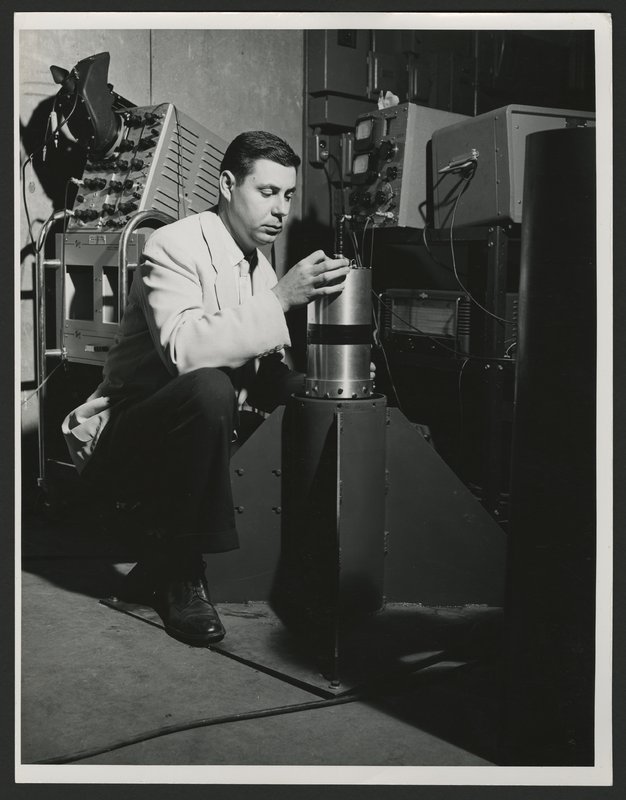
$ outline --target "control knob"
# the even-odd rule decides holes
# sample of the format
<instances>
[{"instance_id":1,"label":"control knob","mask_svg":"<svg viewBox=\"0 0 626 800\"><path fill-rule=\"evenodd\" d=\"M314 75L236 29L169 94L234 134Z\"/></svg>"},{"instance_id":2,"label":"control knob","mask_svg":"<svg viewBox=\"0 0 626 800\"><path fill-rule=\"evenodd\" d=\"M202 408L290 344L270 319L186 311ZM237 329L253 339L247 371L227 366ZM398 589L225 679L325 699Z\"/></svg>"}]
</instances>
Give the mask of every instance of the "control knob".
<instances>
[{"instance_id":1,"label":"control knob","mask_svg":"<svg viewBox=\"0 0 626 800\"><path fill-rule=\"evenodd\" d=\"M388 161L392 159L398 148L392 141L386 140L381 143L379 150L379 154L381 159L385 161Z\"/></svg>"},{"instance_id":2,"label":"control knob","mask_svg":"<svg viewBox=\"0 0 626 800\"><path fill-rule=\"evenodd\" d=\"M398 171L399 171L397 166L392 166L394 167L388 167L386 171L386 176L389 181L396 179L398 176Z\"/></svg>"},{"instance_id":3,"label":"control knob","mask_svg":"<svg viewBox=\"0 0 626 800\"><path fill-rule=\"evenodd\" d=\"M102 178L85 178L83 183L86 188L91 189L98 190L103 188L106 184L106 180Z\"/></svg>"},{"instance_id":4,"label":"control knob","mask_svg":"<svg viewBox=\"0 0 626 800\"><path fill-rule=\"evenodd\" d=\"M138 148L140 150L144 150L148 149L152 147L156 144L156 139L149 137L143 137L139 139Z\"/></svg>"},{"instance_id":5,"label":"control knob","mask_svg":"<svg viewBox=\"0 0 626 800\"><path fill-rule=\"evenodd\" d=\"M73 215L80 220L87 221L95 219L100 216L98 211L93 208L78 210Z\"/></svg>"}]
</instances>

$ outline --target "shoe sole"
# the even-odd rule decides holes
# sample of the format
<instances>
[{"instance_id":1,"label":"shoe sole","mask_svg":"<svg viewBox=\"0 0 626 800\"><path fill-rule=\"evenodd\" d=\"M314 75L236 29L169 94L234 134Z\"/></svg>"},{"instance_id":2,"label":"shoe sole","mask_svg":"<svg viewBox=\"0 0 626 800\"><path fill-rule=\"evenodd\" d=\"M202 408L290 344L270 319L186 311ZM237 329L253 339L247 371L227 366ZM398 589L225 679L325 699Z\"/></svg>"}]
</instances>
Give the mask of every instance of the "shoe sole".
<instances>
[{"instance_id":1,"label":"shoe sole","mask_svg":"<svg viewBox=\"0 0 626 800\"><path fill-rule=\"evenodd\" d=\"M216 643L223 640L226 632L224 631L209 635L205 634L192 634L183 632L165 625L164 628L167 634L171 637L183 643L193 646L204 646Z\"/></svg>"}]
</instances>

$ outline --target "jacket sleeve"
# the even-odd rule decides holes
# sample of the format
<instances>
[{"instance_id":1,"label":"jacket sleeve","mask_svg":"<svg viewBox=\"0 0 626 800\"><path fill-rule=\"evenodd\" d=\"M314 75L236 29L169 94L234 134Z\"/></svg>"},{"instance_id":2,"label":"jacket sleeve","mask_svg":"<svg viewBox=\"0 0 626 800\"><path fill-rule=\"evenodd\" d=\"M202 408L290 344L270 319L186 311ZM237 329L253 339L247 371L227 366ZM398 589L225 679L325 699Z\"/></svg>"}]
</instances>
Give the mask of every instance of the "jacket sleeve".
<instances>
[{"instance_id":1,"label":"jacket sleeve","mask_svg":"<svg viewBox=\"0 0 626 800\"><path fill-rule=\"evenodd\" d=\"M238 368L250 360L278 351L290 345L289 333L280 302L271 289L276 282L275 274L270 270L271 276L264 272L263 286L244 304L211 312L207 306L217 309L214 280L210 276L215 274L213 267L204 265L204 275L199 261L200 255L185 243L162 235L157 231L147 243L140 267L141 283L141 301L149 329L154 343L172 372L182 374L201 367L217 367ZM208 305L205 293L213 294Z\"/></svg>"}]
</instances>

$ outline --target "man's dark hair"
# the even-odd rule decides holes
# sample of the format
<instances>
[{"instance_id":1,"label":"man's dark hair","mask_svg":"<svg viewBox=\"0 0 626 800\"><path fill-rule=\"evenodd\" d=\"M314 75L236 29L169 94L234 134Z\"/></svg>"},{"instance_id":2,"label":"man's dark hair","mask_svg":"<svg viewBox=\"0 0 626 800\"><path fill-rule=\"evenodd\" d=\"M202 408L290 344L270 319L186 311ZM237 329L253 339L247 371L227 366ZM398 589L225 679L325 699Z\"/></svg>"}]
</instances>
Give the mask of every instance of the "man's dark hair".
<instances>
[{"instance_id":1,"label":"man's dark hair","mask_svg":"<svg viewBox=\"0 0 626 800\"><path fill-rule=\"evenodd\" d=\"M271 133L264 131L248 131L237 136L230 144L225 153L221 164L220 171L228 170L234 174L236 180L240 182L244 180L246 176L252 172L254 162L259 159L268 159L284 166L297 168L301 162L300 158L286 141Z\"/></svg>"}]
</instances>

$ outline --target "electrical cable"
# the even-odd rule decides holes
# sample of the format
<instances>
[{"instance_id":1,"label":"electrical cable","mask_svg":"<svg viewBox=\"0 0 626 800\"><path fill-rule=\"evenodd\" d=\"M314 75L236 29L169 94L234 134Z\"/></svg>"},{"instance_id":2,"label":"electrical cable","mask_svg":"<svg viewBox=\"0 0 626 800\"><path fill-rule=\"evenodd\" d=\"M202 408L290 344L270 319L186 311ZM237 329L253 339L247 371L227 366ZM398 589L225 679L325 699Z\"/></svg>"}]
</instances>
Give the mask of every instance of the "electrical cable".
<instances>
[{"instance_id":1,"label":"electrical cable","mask_svg":"<svg viewBox=\"0 0 626 800\"><path fill-rule=\"evenodd\" d=\"M52 219L56 213L56 211L52 211L49 215L44 222L42 226L42 229L46 227L47 225ZM41 248L36 245L35 246L35 253L39 253L40 252Z\"/></svg>"},{"instance_id":2,"label":"electrical cable","mask_svg":"<svg viewBox=\"0 0 626 800\"><path fill-rule=\"evenodd\" d=\"M329 197L329 207L330 225L331 229L334 229L335 218L332 179L330 173L325 164L323 164L322 168L326 177ZM340 163L334 155L329 154L329 160L332 160L336 163L338 171L341 190L341 216L345 218L345 198L343 177Z\"/></svg>"},{"instance_id":3,"label":"electrical cable","mask_svg":"<svg viewBox=\"0 0 626 800\"><path fill-rule=\"evenodd\" d=\"M62 241L61 276L61 297L65 298L65 244L67 220L69 215L67 207L68 193L69 186L72 181L71 179L66 182L64 198L65 207L64 211ZM49 379L60 367L64 365L63 356L62 359L52 371L47 375L30 395L22 401L21 405L24 406L36 395L37 395ZM59 342L62 351L63 329L63 318L59 321L61 326L58 332ZM52 212L44 223L43 227L45 227L56 212ZM35 252L38 253L40 249L35 246Z\"/></svg>"},{"instance_id":4,"label":"electrical cable","mask_svg":"<svg viewBox=\"0 0 626 800\"><path fill-rule=\"evenodd\" d=\"M182 147L181 132L178 110L175 104L172 104L174 112L176 124L177 154L178 161L177 166L177 178L178 182L177 189L177 213L180 220L181 219L180 210L181 196L183 199L183 216L186 216L186 210L184 206L184 184Z\"/></svg>"},{"instance_id":5,"label":"electrical cable","mask_svg":"<svg viewBox=\"0 0 626 800\"><path fill-rule=\"evenodd\" d=\"M382 300L382 296L373 292L379 303L388 310L391 315L403 323L407 327L432 341L441 348L450 352L457 356L461 355L459 351L445 345L442 342L411 324L398 314L386 303ZM510 359L504 359L497 357L490 357L471 354L462 354L464 358L480 361L487 361L491 363L496 363L503 360L510 361Z\"/></svg>"},{"instance_id":6,"label":"electrical cable","mask_svg":"<svg viewBox=\"0 0 626 800\"><path fill-rule=\"evenodd\" d=\"M459 439L462 440L464 424L463 402L462 397L462 379L464 370L466 366L470 359L469 358L465 358L459 370L458 383L459 407Z\"/></svg>"},{"instance_id":7,"label":"electrical cable","mask_svg":"<svg viewBox=\"0 0 626 800\"><path fill-rule=\"evenodd\" d=\"M425 248L432 261L438 266L446 270L446 271L453 272L452 267L437 259L431 249L427 239L427 232L428 224L425 224L422 230L422 240Z\"/></svg>"},{"instance_id":8,"label":"electrical cable","mask_svg":"<svg viewBox=\"0 0 626 800\"><path fill-rule=\"evenodd\" d=\"M372 288L372 294L379 304L388 310L391 315L400 320L404 325L430 340L440 347L458 357L459 352L412 325L395 312L389 305L382 300L382 296L377 294ZM373 310L375 343L380 347L385 363L390 382L399 408L402 412L402 407L399 395L394 382L386 350L379 332L378 319L380 315L380 309L377 317ZM496 362L500 359L466 354L461 372L469 360ZM350 226L349 233L355 252L355 256L358 264L360 259L355 233ZM373 219L369 215L366 220L362 236L362 250L365 245L365 233L368 223ZM373 255L373 236L374 228L372 228L372 240L370 246L370 268L372 267Z\"/></svg>"},{"instance_id":9,"label":"electrical cable","mask_svg":"<svg viewBox=\"0 0 626 800\"><path fill-rule=\"evenodd\" d=\"M388 377L399 409L405 416L409 416L404 411L401 403L399 394L396 387L390 367L385 347L380 336L376 316L374 310L372 310L374 320L375 334L374 332L375 340L380 348L384 359ZM374 296L376 296L373 291Z\"/></svg>"},{"instance_id":10,"label":"electrical cable","mask_svg":"<svg viewBox=\"0 0 626 800\"><path fill-rule=\"evenodd\" d=\"M362 234L361 245L361 251L365 254L365 240L367 228L369 223L372 222L372 226L374 223L373 216L369 215L366 218Z\"/></svg>"},{"instance_id":11,"label":"electrical cable","mask_svg":"<svg viewBox=\"0 0 626 800\"><path fill-rule=\"evenodd\" d=\"M356 263L358 268L363 268L363 266L358 247L358 242L354 231L349 221L347 221L347 228L350 239L352 245Z\"/></svg>"},{"instance_id":12,"label":"electrical cable","mask_svg":"<svg viewBox=\"0 0 626 800\"><path fill-rule=\"evenodd\" d=\"M507 358L511 358L510 354L509 356L511 350L517 347L517 341L514 341L506 348L505 353L505 357Z\"/></svg>"},{"instance_id":13,"label":"electrical cable","mask_svg":"<svg viewBox=\"0 0 626 800\"><path fill-rule=\"evenodd\" d=\"M316 710L379 697L389 693L389 678L376 679L358 688L354 688L339 696L318 700L214 717L202 718L184 723L179 723L150 730L104 746L82 750L72 753L40 760L32 763L40 765L71 763L107 753L156 738L190 730L243 721L273 717L303 711ZM392 693L414 688L414 680L425 674L432 678L432 674L427 668L455 657L451 651L440 650L432 655L436 657L416 669L408 672L394 675L393 689ZM464 658L454 668L471 667L473 662Z\"/></svg>"},{"instance_id":14,"label":"electrical cable","mask_svg":"<svg viewBox=\"0 0 626 800\"><path fill-rule=\"evenodd\" d=\"M150 730L105 746L78 751L70 754L41 760L33 763L40 764L66 764L93 757L135 744L180 732L235 722L276 716L303 711L319 709L348 703L363 699L367 695L363 692L352 694L348 693L339 697L264 709L236 714L205 718L200 719Z\"/></svg>"},{"instance_id":15,"label":"electrical cable","mask_svg":"<svg viewBox=\"0 0 626 800\"><path fill-rule=\"evenodd\" d=\"M450 246L454 275L459 285L467 295L471 302L491 317L506 324L512 324L510 321L491 312L476 300L462 282L458 274L455 255L453 234L455 217L459 202L463 194L469 185L475 173L475 163L468 177L462 176L463 183L462 187L456 197L451 218L450 233Z\"/></svg>"},{"instance_id":16,"label":"electrical cable","mask_svg":"<svg viewBox=\"0 0 626 800\"><path fill-rule=\"evenodd\" d=\"M456 163L453 167L452 165L439 169L438 173L444 176L448 174L452 174L461 172L468 169L476 166L477 162L474 158L470 158L462 163Z\"/></svg>"},{"instance_id":17,"label":"electrical cable","mask_svg":"<svg viewBox=\"0 0 626 800\"><path fill-rule=\"evenodd\" d=\"M66 297L66 238L68 218L68 191L71 180L66 181L64 201L64 212L62 230L62 244L61 267L61 288L62 308L65 309ZM60 323L60 328L58 332L58 341L63 354L63 328L65 320L61 318Z\"/></svg>"},{"instance_id":18,"label":"electrical cable","mask_svg":"<svg viewBox=\"0 0 626 800\"><path fill-rule=\"evenodd\" d=\"M51 119L54 114L56 119L56 110L58 98L59 94L57 93L54 98L52 108L48 116L46 123L46 127L44 133L44 143L43 147L44 151L44 161L46 154L46 144L48 140L48 135L51 125Z\"/></svg>"},{"instance_id":19,"label":"electrical cable","mask_svg":"<svg viewBox=\"0 0 626 800\"><path fill-rule=\"evenodd\" d=\"M78 102L78 93L76 93L74 103L67 117L64 118L49 135L47 133L50 126L50 117L49 115L43 144L27 156L21 167L22 181L22 195L29 236L35 252L37 252L37 248L32 229L32 223L28 207L26 188L26 168L41 151L45 151L49 141L58 135L58 133L67 123L76 110ZM55 112L58 96L58 92L55 96L51 113Z\"/></svg>"},{"instance_id":20,"label":"electrical cable","mask_svg":"<svg viewBox=\"0 0 626 800\"><path fill-rule=\"evenodd\" d=\"M21 168L22 174L22 193L24 209L26 218L29 237L34 251L37 252L37 248L32 229L32 223L29 211L26 190L26 178L25 171L33 156L31 154L24 162Z\"/></svg>"},{"instance_id":21,"label":"electrical cable","mask_svg":"<svg viewBox=\"0 0 626 800\"><path fill-rule=\"evenodd\" d=\"M336 164L339 177L341 196L341 211L343 217L346 213L345 204L345 199L344 184L342 170L341 165L338 159L333 154L329 154L329 160L333 160ZM329 173L327 173L327 176L330 181Z\"/></svg>"},{"instance_id":22,"label":"electrical cable","mask_svg":"<svg viewBox=\"0 0 626 800\"><path fill-rule=\"evenodd\" d=\"M368 217L366 217L362 232L361 233L361 247L360 249L364 254L365 250L365 239L367 227L369 223L370 219L369 215Z\"/></svg>"},{"instance_id":23,"label":"electrical cable","mask_svg":"<svg viewBox=\"0 0 626 800\"><path fill-rule=\"evenodd\" d=\"M394 381L387 353L380 334L378 320L380 316L380 309L377 316L373 308L374 332L374 340L381 350L392 389L399 409L404 413L398 391ZM407 322L382 300L382 297L372 290L372 294L381 306L385 307L392 315L401 321L404 325L431 340L438 346L458 357L458 351L447 346L437 339L424 332ZM470 360L486 361L495 362L499 360L470 354L466 354L459 374L459 385L465 367ZM355 233L350 226L349 234L355 253L357 264L361 261ZM364 251L366 231L369 222L372 221L372 216L367 216L362 235L361 249ZM370 268L372 267L374 243L373 238L374 227L372 229L372 240L370 244ZM454 210L461 195L462 191L458 195Z\"/></svg>"},{"instance_id":24,"label":"electrical cable","mask_svg":"<svg viewBox=\"0 0 626 800\"><path fill-rule=\"evenodd\" d=\"M358 267L363 268L362 260L359 253L357 240L354 231L346 218L345 197L345 189L342 172L341 165L338 159L333 154L329 154L329 159L335 163L338 172L341 192L341 220L346 226L354 252L354 257ZM332 180L330 172L324 164L323 168L327 181L329 196L329 202L331 225L331 229L334 225L335 220L334 207L334 202L332 188Z\"/></svg>"},{"instance_id":25,"label":"electrical cable","mask_svg":"<svg viewBox=\"0 0 626 800\"><path fill-rule=\"evenodd\" d=\"M326 165L323 165L323 170L327 180L328 193L329 199L329 220L330 228L334 230L334 203L332 187L332 182L328 171Z\"/></svg>"},{"instance_id":26,"label":"electrical cable","mask_svg":"<svg viewBox=\"0 0 626 800\"><path fill-rule=\"evenodd\" d=\"M390 308L391 307L383 301L381 296L376 294L372 289L372 295L377 299L378 303L388 310L391 315L399 319L403 324L419 333L450 352L458 355L457 351L444 345L436 339L423 332L411 325ZM385 348L382 341L382 337L378 334L380 347L384 358L389 378L400 410L404 412L401 405L399 396L394 382ZM472 357L467 356L466 360Z\"/></svg>"},{"instance_id":27,"label":"electrical cable","mask_svg":"<svg viewBox=\"0 0 626 800\"><path fill-rule=\"evenodd\" d=\"M437 339L412 325L395 312L388 304L384 302L381 295L372 290L372 294L379 304L378 317L373 310L375 344L379 346L383 355L387 372L399 408L402 412L402 407L398 392L393 379L386 350L380 335L378 320L380 316L380 306L386 308L392 316L398 319L407 327L432 341L439 347L451 353L456 357L460 355L458 351L446 345ZM464 360L459 373L459 398L461 403L460 392L460 387L463 371L470 360L480 361L497 362L501 359L469 354L464 354ZM355 253L357 264L361 261L356 235L350 225L348 231ZM459 200L472 177L463 179L466 181L456 199L452 219L452 226L454 223L454 219ZM367 216L362 233L361 250L365 250L365 240L368 224L373 220L372 216ZM372 268L374 245L374 227L372 227L369 267ZM470 299L472 299L458 277L454 252L452 252L453 258L454 272L457 280ZM435 260L426 241L424 228L423 235L425 247L435 262L440 263ZM462 419L462 406L460 411Z\"/></svg>"},{"instance_id":28,"label":"electrical cable","mask_svg":"<svg viewBox=\"0 0 626 800\"><path fill-rule=\"evenodd\" d=\"M404 413L397 388L395 384L389 363L386 351L380 335L378 319L374 307L372 307L373 333L374 344L380 348L384 359L389 380L399 409ZM348 225L348 232L354 251L356 264L360 268L364 268L359 251L356 235L351 225ZM375 292L371 290L372 295L378 299L378 297ZM373 252L373 232L372 239L371 252ZM370 260L370 269L372 265L372 257L371 255Z\"/></svg>"},{"instance_id":29,"label":"electrical cable","mask_svg":"<svg viewBox=\"0 0 626 800\"><path fill-rule=\"evenodd\" d=\"M54 368L29 396L22 401L21 405L23 406L27 405L30 400L38 394L45 384L60 367L65 363L61 360Z\"/></svg>"}]
</instances>

